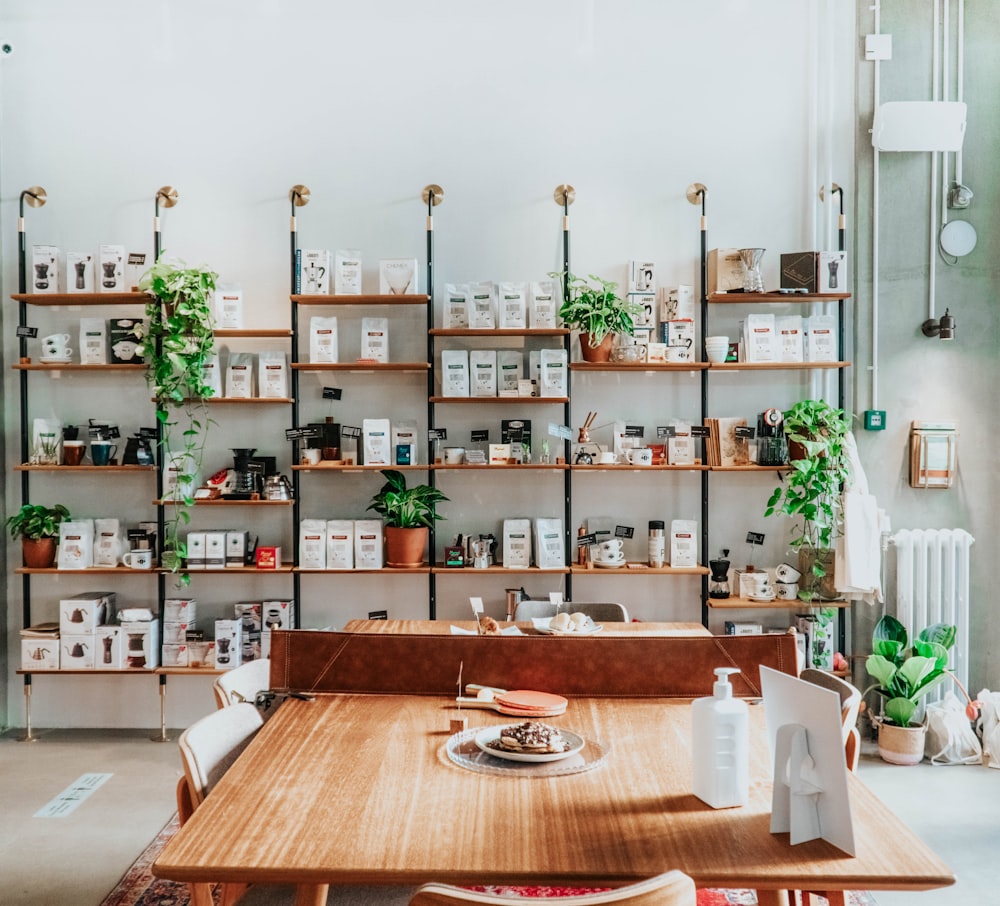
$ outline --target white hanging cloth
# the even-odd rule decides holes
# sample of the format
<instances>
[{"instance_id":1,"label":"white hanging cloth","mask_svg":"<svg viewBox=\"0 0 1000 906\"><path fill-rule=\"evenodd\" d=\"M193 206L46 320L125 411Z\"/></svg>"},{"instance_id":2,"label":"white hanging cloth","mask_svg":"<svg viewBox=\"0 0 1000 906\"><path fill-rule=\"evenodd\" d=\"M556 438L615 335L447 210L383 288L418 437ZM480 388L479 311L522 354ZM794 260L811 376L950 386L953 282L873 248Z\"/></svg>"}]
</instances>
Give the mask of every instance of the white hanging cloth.
<instances>
[{"instance_id":1,"label":"white hanging cloth","mask_svg":"<svg viewBox=\"0 0 1000 906\"><path fill-rule=\"evenodd\" d=\"M843 534L836 542L835 585L838 591L850 600L862 600L870 604L883 601L881 567L881 538L883 526L887 524L884 511L879 509L874 495L869 493L867 478L859 458L856 441L852 432L848 432L844 439L844 449L847 460L848 474L841 500L843 519Z\"/></svg>"}]
</instances>

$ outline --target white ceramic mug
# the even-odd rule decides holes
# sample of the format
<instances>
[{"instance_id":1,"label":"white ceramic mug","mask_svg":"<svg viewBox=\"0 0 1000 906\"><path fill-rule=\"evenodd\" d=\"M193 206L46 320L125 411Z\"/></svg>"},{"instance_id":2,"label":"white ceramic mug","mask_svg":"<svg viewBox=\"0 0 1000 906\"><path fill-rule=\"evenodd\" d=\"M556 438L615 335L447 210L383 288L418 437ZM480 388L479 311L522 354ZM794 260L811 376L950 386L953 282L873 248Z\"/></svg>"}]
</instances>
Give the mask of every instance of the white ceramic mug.
<instances>
[{"instance_id":1,"label":"white ceramic mug","mask_svg":"<svg viewBox=\"0 0 1000 906\"><path fill-rule=\"evenodd\" d=\"M600 454L599 460L599 464L607 465L616 464L616 457L613 451L605 451Z\"/></svg>"},{"instance_id":2,"label":"white ceramic mug","mask_svg":"<svg viewBox=\"0 0 1000 906\"><path fill-rule=\"evenodd\" d=\"M665 355L666 362L671 363L682 363L691 361L692 356L690 346L686 345L671 345L666 348Z\"/></svg>"},{"instance_id":3,"label":"white ceramic mug","mask_svg":"<svg viewBox=\"0 0 1000 906\"><path fill-rule=\"evenodd\" d=\"M776 567L775 572L776 578L779 582L786 583L795 583L801 578L801 572L787 563L782 563Z\"/></svg>"},{"instance_id":4,"label":"white ceramic mug","mask_svg":"<svg viewBox=\"0 0 1000 906\"><path fill-rule=\"evenodd\" d=\"M67 359L71 357L73 349L69 347L56 347L46 346L43 351L44 357L49 358Z\"/></svg>"},{"instance_id":5,"label":"white ceramic mug","mask_svg":"<svg viewBox=\"0 0 1000 906\"><path fill-rule=\"evenodd\" d=\"M749 574L754 597L772 597L774 594L774 590L770 583L770 578L767 572L763 571Z\"/></svg>"},{"instance_id":6,"label":"white ceramic mug","mask_svg":"<svg viewBox=\"0 0 1000 906\"><path fill-rule=\"evenodd\" d=\"M301 451L300 460L301 464L306 465L316 465L322 460L322 452L321 448L305 448Z\"/></svg>"},{"instance_id":7,"label":"white ceramic mug","mask_svg":"<svg viewBox=\"0 0 1000 906\"><path fill-rule=\"evenodd\" d=\"M48 335L42 338L42 346L56 348L65 347L70 341L70 335L65 333L61 334L56 334Z\"/></svg>"},{"instance_id":8,"label":"white ceramic mug","mask_svg":"<svg viewBox=\"0 0 1000 906\"><path fill-rule=\"evenodd\" d=\"M624 558L623 549L623 539L615 538L602 541L598 543L598 556L604 560L615 560Z\"/></svg>"},{"instance_id":9,"label":"white ceramic mug","mask_svg":"<svg viewBox=\"0 0 1000 906\"><path fill-rule=\"evenodd\" d=\"M652 466L653 452L648 446L641 448L634 448L629 451L629 459L631 464L637 466Z\"/></svg>"},{"instance_id":10,"label":"white ceramic mug","mask_svg":"<svg viewBox=\"0 0 1000 906\"><path fill-rule=\"evenodd\" d=\"M465 447L446 447L444 451L445 464L458 465L463 463L465 454Z\"/></svg>"},{"instance_id":11,"label":"white ceramic mug","mask_svg":"<svg viewBox=\"0 0 1000 906\"><path fill-rule=\"evenodd\" d=\"M140 569L147 570L152 568L152 552L147 549L136 549L125 553L122 557L122 561L125 566L132 569Z\"/></svg>"},{"instance_id":12,"label":"white ceramic mug","mask_svg":"<svg viewBox=\"0 0 1000 906\"><path fill-rule=\"evenodd\" d=\"M797 599L799 587L797 583L782 583L778 582L775 586L777 598L784 600L793 600Z\"/></svg>"}]
</instances>

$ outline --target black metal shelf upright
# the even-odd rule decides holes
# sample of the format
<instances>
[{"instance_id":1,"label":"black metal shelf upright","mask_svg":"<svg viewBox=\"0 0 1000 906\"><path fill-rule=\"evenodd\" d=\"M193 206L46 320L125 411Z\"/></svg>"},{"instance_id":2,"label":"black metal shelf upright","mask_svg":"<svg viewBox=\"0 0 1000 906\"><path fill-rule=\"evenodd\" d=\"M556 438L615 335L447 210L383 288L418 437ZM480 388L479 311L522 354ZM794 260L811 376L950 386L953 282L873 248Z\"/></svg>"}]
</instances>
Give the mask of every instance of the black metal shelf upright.
<instances>
[{"instance_id":1,"label":"black metal shelf upright","mask_svg":"<svg viewBox=\"0 0 1000 906\"><path fill-rule=\"evenodd\" d=\"M563 298L564 302L569 301L570 250L569 206L576 200L576 192L573 186L568 184L560 184L554 191L554 201L562 207L562 252ZM573 537L571 529L572 505L572 471L568 468L563 472L564 514L564 550L567 567L572 565L572 541ZM563 415L564 423L569 429L572 425L572 412L571 408L572 388L568 387L567 401L563 405ZM564 458L567 465L571 463L572 443L571 438L564 438L563 444ZM565 599L572 601L572 568L565 576ZM569 379L569 360L571 352L570 334L563 339L567 362L567 382Z\"/></svg>"},{"instance_id":2,"label":"black metal shelf upright","mask_svg":"<svg viewBox=\"0 0 1000 906\"><path fill-rule=\"evenodd\" d=\"M440 185L428 184L422 191L422 199L427 206L426 225L426 291L428 298L425 312L426 318L426 357L429 364L426 383L427 399L428 461L433 464L432 443L429 432L434 426L435 413L434 394L434 339L432 333L435 315L434 296L434 233L433 208L443 202L444 190ZM436 587L436 575L433 568L429 571L428 582L428 609L429 619L436 619L437 610ZM429 531L429 554L430 566L434 565L436 553L436 525L432 519ZM437 487L436 472L432 469L428 469L428 485L433 488Z\"/></svg>"}]
</instances>

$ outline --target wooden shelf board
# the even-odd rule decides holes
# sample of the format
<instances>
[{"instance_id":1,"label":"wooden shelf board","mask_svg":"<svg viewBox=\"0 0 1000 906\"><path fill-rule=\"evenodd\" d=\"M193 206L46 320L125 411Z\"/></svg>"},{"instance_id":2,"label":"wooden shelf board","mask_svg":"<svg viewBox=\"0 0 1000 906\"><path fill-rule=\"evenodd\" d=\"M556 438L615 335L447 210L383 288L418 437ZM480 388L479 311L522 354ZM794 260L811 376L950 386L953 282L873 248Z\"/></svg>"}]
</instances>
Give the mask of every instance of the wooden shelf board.
<instances>
[{"instance_id":1,"label":"wooden shelf board","mask_svg":"<svg viewBox=\"0 0 1000 906\"><path fill-rule=\"evenodd\" d=\"M202 402L212 405L255 405L278 404L290 404L295 401L291 398L261 398L257 397L249 398L208 397L201 400L196 400L196 402Z\"/></svg>"},{"instance_id":2,"label":"wooden shelf board","mask_svg":"<svg viewBox=\"0 0 1000 906\"><path fill-rule=\"evenodd\" d=\"M280 338L290 338L294 335L290 328L288 329L217 329L213 331L216 338L238 338L257 339Z\"/></svg>"},{"instance_id":3,"label":"wooden shelf board","mask_svg":"<svg viewBox=\"0 0 1000 906\"><path fill-rule=\"evenodd\" d=\"M710 466L709 469L714 472L774 472L787 471L789 467L787 463L782 465L766 466L753 464L741 466Z\"/></svg>"},{"instance_id":4,"label":"wooden shelf board","mask_svg":"<svg viewBox=\"0 0 1000 906\"><path fill-rule=\"evenodd\" d=\"M509 568L499 565L494 565L484 569L477 569L473 567L446 567L442 562L438 562L431 570L434 574L472 574L481 575L486 574L501 575L534 574L540 575L549 574L559 575L570 573L570 567L563 567L547 569L541 569L537 567Z\"/></svg>"},{"instance_id":5,"label":"wooden shelf board","mask_svg":"<svg viewBox=\"0 0 1000 906\"><path fill-rule=\"evenodd\" d=\"M104 371L113 372L130 371L143 372L147 369L144 363L85 364L74 363L31 363L18 363L11 366L12 370L35 371Z\"/></svg>"},{"instance_id":6,"label":"wooden shelf board","mask_svg":"<svg viewBox=\"0 0 1000 906\"><path fill-rule=\"evenodd\" d=\"M429 363L423 362L392 362L384 363L359 361L348 363L319 363L299 362L293 363L289 366L294 370L308 372L344 371L359 373L380 372L424 372L430 369Z\"/></svg>"},{"instance_id":7,"label":"wooden shelf board","mask_svg":"<svg viewBox=\"0 0 1000 906\"><path fill-rule=\"evenodd\" d=\"M571 466L572 471L587 472L622 471L635 472L680 471L707 471L709 467L700 463L687 465L688 464L674 465L667 464L644 466L636 466L629 464L602 464L596 463L591 465L580 464Z\"/></svg>"},{"instance_id":8,"label":"wooden shelf board","mask_svg":"<svg viewBox=\"0 0 1000 906\"><path fill-rule=\"evenodd\" d=\"M293 506L294 500L236 500L214 499L195 499L193 505L202 506ZM171 506L182 505L181 501L164 499L152 501L154 506Z\"/></svg>"},{"instance_id":9,"label":"wooden shelf board","mask_svg":"<svg viewBox=\"0 0 1000 906\"><path fill-rule=\"evenodd\" d=\"M165 667L161 666L153 669L151 672L155 675L160 676L217 676L231 671L214 668L170 667Z\"/></svg>"},{"instance_id":10,"label":"wooden shelf board","mask_svg":"<svg viewBox=\"0 0 1000 906\"><path fill-rule=\"evenodd\" d=\"M292 563L285 563L275 569L259 569L254 566L228 567L221 568L215 567L209 569L199 568L185 568L177 570L178 573L186 573L193 576L198 575L233 575L237 576L251 574L257 576L264 574L291 574L294 570ZM168 574L174 571L163 570Z\"/></svg>"},{"instance_id":11,"label":"wooden shelf board","mask_svg":"<svg viewBox=\"0 0 1000 906\"><path fill-rule=\"evenodd\" d=\"M328 461L315 464L303 464L290 466L295 471L325 471L348 472L380 471L388 469L400 471L428 471L433 467L425 464L396 465L386 464L345 464L341 462Z\"/></svg>"},{"instance_id":12,"label":"wooden shelf board","mask_svg":"<svg viewBox=\"0 0 1000 906\"><path fill-rule=\"evenodd\" d=\"M41 675L84 676L90 675L113 676L153 676L157 673L155 668L122 668L120 669L66 669L44 670L16 669L17 675L28 675L37 676Z\"/></svg>"},{"instance_id":13,"label":"wooden shelf board","mask_svg":"<svg viewBox=\"0 0 1000 906\"><path fill-rule=\"evenodd\" d=\"M13 467L15 471L60 472L64 473L77 472L95 473L148 472L154 472L156 467L151 465L120 464L103 466L83 465L72 466L68 465L43 465L24 464Z\"/></svg>"},{"instance_id":14,"label":"wooden shelf board","mask_svg":"<svg viewBox=\"0 0 1000 906\"><path fill-rule=\"evenodd\" d=\"M792 303L833 302L846 300L851 298L851 293L823 294L780 293L775 292L759 293L713 293L708 295L707 299L708 303L742 303L746 304L767 303Z\"/></svg>"},{"instance_id":15,"label":"wooden shelf board","mask_svg":"<svg viewBox=\"0 0 1000 906\"><path fill-rule=\"evenodd\" d=\"M594 566L590 568L578 565L574 565L571 570L574 576L579 575L619 575L638 576L661 575L677 576L686 575L709 575L709 569L701 566L677 568L667 566L656 568L639 563L634 565L630 564L620 568L609 569Z\"/></svg>"},{"instance_id":16,"label":"wooden shelf board","mask_svg":"<svg viewBox=\"0 0 1000 906\"><path fill-rule=\"evenodd\" d=\"M21 567L15 569L15 574L44 574L81 576L104 575L150 576L160 571L156 568L146 569L134 569L123 566L111 567L91 567L84 569L61 569L57 567L39 568Z\"/></svg>"},{"instance_id":17,"label":"wooden shelf board","mask_svg":"<svg viewBox=\"0 0 1000 906\"><path fill-rule=\"evenodd\" d=\"M521 464L457 464L437 463L430 467L437 471L487 470L504 470L527 471L536 470L563 471L570 467L565 463L557 463L543 464L539 463Z\"/></svg>"},{"instance_id":18,"label":"wooden shelf board","mask_svg":"<svg viewBox=\"0 0 1000 906\"><path fill-rule=\"evenodd\" d=\"M836 369L851 367L851 363L846 361L833 361L831 362L784 362L762 363L742 363L736 362L714 363L709 366L711 372L738 371L764 371L797 370Z\"/></svg>"},{"instance_id":19,"label":"wooden shelf board","mask_svg":"<svg viewBox=\"0 0 1000 906\"><path fill-rule=\"evenodd\" d=\"M565 337L571 332L566 328L527 328L521 329L509 328L487 329L459 328L434 328L429 331L431 336L452 337L542 337Z\"/></svg>"},{"instance_id":20,"label":"wooden shelf board","mask_svg":"<svg viewBox=\"0 0 1000 906\"><path fill-rule=\"evenodd\" d=\"M340 305L426 305L429 300L428 294L407 294L403 295L381 294L333 295L308 295L294 294L290 296L291 302L301 305L315 305L319 306Z\"/></svg>"},{"instance_id":21,"label":"wooden shelf board","mask_svg":"<svg viewBox=\"0 0 1000 906\"><path fill-rule=\"evenodd\" d=\"M529 397L525 396L509 397L448 397L434 396L429 399L430 403L452 404L493 404L497 403L513 405L530 404L564 404L569 402L569 397Z\"/></svg>"},{"instance_id":22,"label":"wooden shelf board","mask_svg":"<svg viewBox=\"0 0 1000 906\"><path fill-rule=\"evenodd\" d=\"M709 362L669 363L617 363L613 362L601 363L592 363L580 361L569 363L569 369L576 371L588 371L636 373L675 372L685 372L706 370L709 366Z\"/></svg>"},{"instance_id":23,"label":"wooden shelf board","mask_svg":"<svg viewBox=\"0 0 1000 906\"><path fill-rule=\"evenodd\" d=\"M295 568L294 572L300 575L318 575L327 574L350 575L373 574L420 574L427 575L432 571L428 564L420 567L384 567L380 569L355 568L351 569L304 569L300 567Z\"/></svg>"},{"instance_id":24,"label":"wooden shelf board","mask_svg":"<svg viewBox=\"0 0 1000 906\"><path fill-rule=\"evenodd\" d=\"M839 600L819 603L814 605L798 600L776 599L772 601L760 602L734 596L724 599L707 599L708 607L715 609L758 609L781 610L804 610L815 606L822 607L828 607L845 608L849 607L851 602L846 600Z\"/></svg>"},{"instance_id":25,"label":"wooden shelf board","mask_svg":"<svg viewBox=\"0 0 1000 906\"><path fill-rule=\"evenodd\" d=\"M144 304L152 297L148 294L141 292L129 293L63 293L41 294L14 294L10 297L16 301L38 306L86 306Z\"/></svg>"}]
</instances>

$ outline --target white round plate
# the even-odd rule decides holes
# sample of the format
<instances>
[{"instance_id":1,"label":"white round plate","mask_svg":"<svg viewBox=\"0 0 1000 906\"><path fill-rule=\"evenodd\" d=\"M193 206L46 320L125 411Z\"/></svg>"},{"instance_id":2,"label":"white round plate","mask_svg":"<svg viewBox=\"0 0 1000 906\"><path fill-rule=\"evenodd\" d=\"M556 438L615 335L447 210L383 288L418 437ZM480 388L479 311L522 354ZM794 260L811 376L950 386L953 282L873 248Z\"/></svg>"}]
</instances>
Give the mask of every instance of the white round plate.
<instances>
[{"instance_id":1,"label":"white round plate","mask_svg":"<svg viewBox=\"0 0 1000 906\"><path fill-rule=\"evenodd\" d=\"M594 558L593 561L594 565L601 568L607 568L612 569L624 567L627 561L624 558L620 560L605 560Z\"/></svg>"},{"instance_id":2,"label":"white round plate","mask_svg":"<svg viewBox=\"0 0 1000 906\"><path fill-rule=\"evenodd\" d=\"M508 752L490 747L489 743L498 740L502 730L509 726L519 726L519 724L512 724L503 726L491 727L483 730L476 734L475 742L479 749L492 756L505 760L529 763L542 763L562 760L578 753L584 748L585 742L584 738L570 731L559 730L568 747L563 753L532 754L516 752Z\"/></svg>"},{"instance_id":3,"label":"white round plate","mask_svg":"<svg viewBox=\"0 0 1000 906\"><path fill-rule=\"evenodd\" d=\"M536 626L536 629L539 633L563 636L587 636L601 632L603 629L603 624L594 624L583 631L575 630L559 630L549 627Z\"/></svg>"},{"instance_id":4,"label":"white round plate","mask_svg":"<svg viewBox=\"0 0 1000 906\"><path fill-rule=\"evenodd\" d=\"M766 596L761 596L749 595L749 600L756 602L760 602L764 603L769 602L776 600L776 595Z\"/></svg>"},{"instance_id":5,"label":"white round plate","mask_svg":"<svg viewBox=\"0 0 1000 906\"><path fill-rule=\"evenodd\" d=\"M72 362L72 357L55 357L41 356L39 361L45 364L67 364Z\"/></svg>"}]
</instances>

